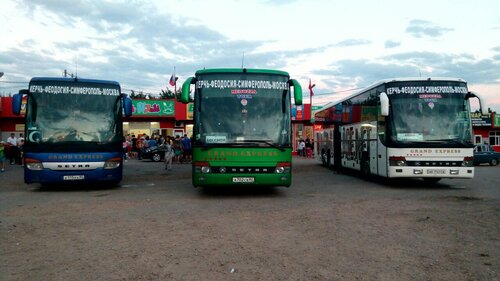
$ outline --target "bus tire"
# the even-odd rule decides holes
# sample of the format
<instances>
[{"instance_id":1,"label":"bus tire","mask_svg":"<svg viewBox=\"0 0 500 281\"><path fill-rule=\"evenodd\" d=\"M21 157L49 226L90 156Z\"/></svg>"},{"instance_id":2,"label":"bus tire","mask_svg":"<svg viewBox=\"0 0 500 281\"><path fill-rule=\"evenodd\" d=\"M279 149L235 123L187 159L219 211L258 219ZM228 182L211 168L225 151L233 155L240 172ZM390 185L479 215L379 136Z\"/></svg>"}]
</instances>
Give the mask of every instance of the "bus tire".
<instances>
[{"instance_id":1,"label":"bus tire","mask_svg":"<svg viewBox=\"0 0 500 281\"><path fill-rule=\"evenodd\" d=\"M492 160L491 158L490 165L493 166L497 166L498 164L498 159L494 158Z\"/></svg>"}]
</instances>

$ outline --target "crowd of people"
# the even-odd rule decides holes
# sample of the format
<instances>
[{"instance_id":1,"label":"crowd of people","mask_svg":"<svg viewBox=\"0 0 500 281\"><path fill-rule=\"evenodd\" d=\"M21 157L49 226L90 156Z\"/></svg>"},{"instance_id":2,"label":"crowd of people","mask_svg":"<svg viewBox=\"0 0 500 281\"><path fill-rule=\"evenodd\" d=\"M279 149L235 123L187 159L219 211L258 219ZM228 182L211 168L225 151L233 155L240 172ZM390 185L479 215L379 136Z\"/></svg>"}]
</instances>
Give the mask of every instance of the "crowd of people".
<instances>
[{"instance_id":1,"label":"crowd of people","mask_svg":"<svg viewBox=\"0 0 500 281\"><path fill-rule=\"evenodd\" d=\"M148 136L147 134L137 136L128 134L123 141L123 151L125 159L135 159L142 160L146 149L158 146L164 146L165 156L164 154L165 164L165 169L170 170L172 167L172 163L191 163L192 147L191 138L185 134L181 137L180 135L172 136L167 136L165 137L161 135Z\"/></svg>"},{"instance_id":2,"label":"crowd of people","mask_svg":"<svg viewBox=\"0 0 500 281\"><path fill-rule=\"evenodd\" d=\"M5 172L5 160L9 160L10 165L18 164L19 165L23 165L23 153L24 137L22 133L19 134L19 137L16 137L15 133L11 133L6 142L0 140L0 172Z\"/></svg>"}]
</instances>

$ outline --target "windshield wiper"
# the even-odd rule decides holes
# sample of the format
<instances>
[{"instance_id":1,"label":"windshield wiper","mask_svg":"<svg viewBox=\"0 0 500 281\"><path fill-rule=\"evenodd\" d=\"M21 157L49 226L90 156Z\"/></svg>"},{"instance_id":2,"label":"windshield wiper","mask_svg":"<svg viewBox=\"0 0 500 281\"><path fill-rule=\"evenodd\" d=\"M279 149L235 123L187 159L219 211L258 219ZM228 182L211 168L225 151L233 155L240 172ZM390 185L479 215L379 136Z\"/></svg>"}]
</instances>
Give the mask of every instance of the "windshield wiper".
<instances>
[{"instance_id":1,"label":"windshield wiper","mask_svg":"<svg viewBox=\"0 0 500 281\"><path fill-rule=\"evenodd\" d=\"M472 143L467 143L466 141L457 139L440 139L436 140L428 140L428 142L437 142L448 143L459 144L465 146L472 146Z\"/></svg>"},{"instance_id":2,"label":"windshield wiper","mask_svg":"<svg viewBox=\"0 0 500 281\"><path fill-rule=\"evenodd\" d=\"M267 140L244 140L241 142L248 143L263 143L268 145L274 148L280 149L279 150L284 152L285 150L284 148L278 145Z\"/></svg>"}]
</instances>

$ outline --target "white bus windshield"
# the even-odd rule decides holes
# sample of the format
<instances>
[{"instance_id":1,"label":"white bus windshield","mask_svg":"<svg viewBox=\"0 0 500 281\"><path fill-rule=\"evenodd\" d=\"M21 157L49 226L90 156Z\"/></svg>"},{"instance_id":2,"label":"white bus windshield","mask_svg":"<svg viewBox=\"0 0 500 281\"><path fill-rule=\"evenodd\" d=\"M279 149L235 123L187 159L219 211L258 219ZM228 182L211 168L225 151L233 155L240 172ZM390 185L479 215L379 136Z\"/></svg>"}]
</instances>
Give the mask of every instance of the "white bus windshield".
<instances>
[{"instance_id":1,"label":"white bus windshield","mask_svg":"<svg viewBox=\"0 0 500 281\"><path fill-rule=\"evenodd\" d=\"M394 143L403 142L430 142L434 141L453 142L460 142L466 144L470 144L472 139L470 124L470 111L468 103L461 94L437 93L435 94L401 94L391 96L392 122L392 130L391 139Z\"/></svg>"}]
</instances>

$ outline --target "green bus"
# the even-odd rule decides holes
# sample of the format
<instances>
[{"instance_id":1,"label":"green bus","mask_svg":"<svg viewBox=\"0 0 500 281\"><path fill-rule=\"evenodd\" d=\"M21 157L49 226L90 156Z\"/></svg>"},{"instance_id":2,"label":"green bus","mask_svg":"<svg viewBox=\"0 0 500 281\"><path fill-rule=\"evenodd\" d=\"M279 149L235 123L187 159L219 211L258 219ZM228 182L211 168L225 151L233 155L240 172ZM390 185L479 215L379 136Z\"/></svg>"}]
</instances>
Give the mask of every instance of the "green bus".
<instances>
[{"instance_id":1,"label":"green bus","mask_svg":"<svg viewBox=\"0 0 500 281\"><path fill-rule=\"evenodd\" d=\"M292 153L291 110L292 94L295 105L302 105L302 88L295 79L291 79L288 73L283 71L260 69L224 69L207 69L196 71L195 76L187 79L183 85L180 99L184 104L194 100L194 111L192 181L194 186L226 186L239 185L290 186L292 182ZM194 87L194 95L190 97L192 84Z\"/></svg>"}]
</instances>

